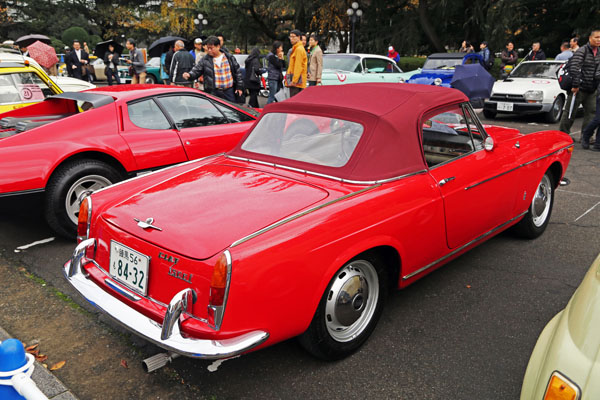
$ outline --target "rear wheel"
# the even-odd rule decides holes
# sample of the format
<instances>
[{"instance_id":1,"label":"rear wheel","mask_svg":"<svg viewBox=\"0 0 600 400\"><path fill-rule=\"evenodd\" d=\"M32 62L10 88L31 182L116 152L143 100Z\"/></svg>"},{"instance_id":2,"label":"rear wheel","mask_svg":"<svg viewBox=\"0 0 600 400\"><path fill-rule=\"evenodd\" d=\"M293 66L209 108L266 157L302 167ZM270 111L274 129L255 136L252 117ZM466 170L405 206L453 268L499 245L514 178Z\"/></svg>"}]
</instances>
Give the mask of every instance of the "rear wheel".
<instances>
[{"instance_id":1,"label":"rear wheel","mask_svg":"<svg viewBox=\"0 0 600 400\"><path fill-rule=\"evenodd\" d=\"M338 271L332 279L320 302L317 310L307 331L299 337L299 341L305 349L316 357L327 360L335 360L343 358L353 353L365 342L374 329L381 314L387 292L387 274L380 262L374 257L364 257L360 256L349 262Z\"/></svg>"},{"instance_id":2,"label":"rear wheel","mask_svg":"<svg viewBox=\"0 0 600 400\"><path fill-rule=\"evenodd\" d=\"M156 78L151 74L147 74L145 81L146 84L156 84Z\"/></svg>"},{"instance_id":3,"label":"rear wheel","mask_svg":"<svg viewBox=\"0 0 600 400\"><path fill-rule=\"evenodd\" d=\"M533 239L539 237L545 230L549 222L553 206L554 192L553 177L551 171L546 171L537 188L528 211L520 222L514 226L514 230L517 235L529 239Z\"/></svg>"},{"instance_id":4,"label":"rear wheel","mask_svg":"<svg viewBox=\"0 0 600 400\"><path fill-rule=\"evenodd\" d=\"M545 114L545 118L547 122L551 123L555 123L560 120L561 116L562 116L563 108L565 100L563 96L558 96L553 103L552 108Z\"/></svg>"},{"instance_id":5,"label":"rear wheel","mask_svg":"<svg viewBox=\"0 0 600 400\"><path fill-rule=\"evenodd\" d=\"M494 119L496 117L497 113L493 111L484 109L483 112L484 116L488 119Z\"/></svg>"},{"instance_id":6,"label":"rear wheel","mask_svg":"<svg viewBox=\"0 0 600 400\"><path fill-rule=\"evenodd\" d=\"M78 160L63 165L53 174L46 188L45 199L45 215L47 222L52 229L62 236L69 238L75 237L80 203L82 196L122 180L121 174L113 167L103 162L95 160Z\"/></svg>"}]
</instances>

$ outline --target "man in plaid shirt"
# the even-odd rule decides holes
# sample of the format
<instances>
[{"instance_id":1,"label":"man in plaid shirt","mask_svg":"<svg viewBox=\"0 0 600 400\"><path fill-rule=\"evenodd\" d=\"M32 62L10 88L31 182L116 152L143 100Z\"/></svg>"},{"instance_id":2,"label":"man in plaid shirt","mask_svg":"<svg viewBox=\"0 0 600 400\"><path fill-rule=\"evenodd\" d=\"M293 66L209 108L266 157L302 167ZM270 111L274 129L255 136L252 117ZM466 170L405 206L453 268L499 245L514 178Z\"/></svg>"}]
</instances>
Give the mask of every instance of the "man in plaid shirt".
<instances>
[{"instance_id":1,"label":"man in plaid shirt","mask_svg":"<svg viewBox=\"0 0 600 400\"><path fill-rule=\"evenodd\" d=\"M197 80L200 76L204 76L204 90L209 93L230 101L235 103L235 94L241 96L243 87L240 68L235 58L228 53L221 51L221 44L218 38L213 35L206 39L207 55L195 65L189 73L183 73L183 78L189 80L193 81Z\"/></svg>"}]
</instances>

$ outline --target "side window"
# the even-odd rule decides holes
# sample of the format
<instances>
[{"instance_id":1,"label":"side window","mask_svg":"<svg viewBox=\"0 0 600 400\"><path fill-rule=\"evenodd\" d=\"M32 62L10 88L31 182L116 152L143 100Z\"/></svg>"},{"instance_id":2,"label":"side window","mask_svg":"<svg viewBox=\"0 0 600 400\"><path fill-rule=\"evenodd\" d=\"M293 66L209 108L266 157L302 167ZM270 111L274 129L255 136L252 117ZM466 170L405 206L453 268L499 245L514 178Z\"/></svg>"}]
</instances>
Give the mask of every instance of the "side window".
<instances>
[{"instance_id":1,"label":"side window","mask_svg":"<svg viewBox=\"0 0 600 400\"><path fill-rule=\"evenodd\" d=\"M375 58L367 58L363 60L366 67L369 73L384 73L399 72L397 67L392 63L387 60L383 59Z\"/></svg>"},{"instance_id":2,"label":"side window","mask_svg":"<svg viewBox=\"0 0 600 400\"><path fill-rule=\"evenodd\" d=\"M149 99L142 101L128 104L128 112L130 121L138 127L146 129L159 130L168 129L171 127L169 122L163 113L153 99Z\"/></svg>"},{"instance_id":3,"label":"side window","mask_svg":"<svg viewBox=\"0 0 600 400\"><path fill-rule=\"evenodd\" d=\"M227 118L207 99L199 97L186 95L188 96L167 96L158 98L158 100L165 109L175 123L177 127L181 129L207 126L225 124L229 122Z\"/></svg>"},{"instance_id":4,"label":"side window","mask_svg":"<svg viewBox=\"0 0 600 400\"><path fill-rule=\"evenodd\" d=\"M433 112L424 116L421 125L422 126L423 148L425 158L429 167L450 161L453 159L469 153L475 150L476 146L474 145L468 125L468 120L459 105L456 105L440 111Z\"/></svg>"},{"instance_id":5,"label":"side window","mask_svg":"<svg viewBox=\"0 0 600 400\"><path fill-rule=\"evenodd\" d=\"M29 103L43 100L50 95L54 94L51 90L41 78L35 74L30 72L16 73L0 75L0 104Z\"/></svg>"},{"instance_id":6,"label":"side window","mask_svg":"<svg viewBox=\"0 0 600 400\"><path fill-rule=\"evenodd\" d=\"M233 109L219 103L214 103L218 110L222 112L227 118L229 122L234 123L242 122L253 121L254 119L246 114Z\"/></svg>"}]
</instances>

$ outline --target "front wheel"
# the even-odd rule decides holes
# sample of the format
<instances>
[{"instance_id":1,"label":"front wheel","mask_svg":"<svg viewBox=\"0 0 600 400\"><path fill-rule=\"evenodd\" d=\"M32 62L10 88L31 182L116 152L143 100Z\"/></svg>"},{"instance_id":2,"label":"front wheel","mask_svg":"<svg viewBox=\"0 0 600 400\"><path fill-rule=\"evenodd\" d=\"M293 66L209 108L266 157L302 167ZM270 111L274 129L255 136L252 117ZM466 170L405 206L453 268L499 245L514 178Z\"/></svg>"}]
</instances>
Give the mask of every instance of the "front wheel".
<instances>
[{"instance_id":1,"label":"front wheel","mask_svg":"<svg viewBox=\"0 0 600 400\"><path fill-rule=\"evenodd\" d=\"M531 239L539 237L545 230L549 222L553 206L554 192L553 177L551 172L547 171L542 178L535 192L529 209L521 221L515 225L514 230L516 234L524 238Z\"/></svg>"},{"instance_id":2,"label":"front wheel","mask_svg":"<svg viewBox=\"0 0 600 400\"><path fill-rule=\"evenodd\" d=\"M561 118L563 112L563 108L565 100L563 96L558 96L553 103L551 108L545 115L546 121L550 123L554 123L558 122Z\"/></svg>"},{"instance_id":3,"label":"front wheel","mask_svg":"<svg viewBox=\"0 0 600 400\"><path fill-rule=\"evenodd\" d=\"M326 360L335 360L343 358L353 353L365 342L374 329L381 314L387 292L387 275L379 261L373 257L366 258L358 257L345 265L336 273L322 297L317 310L307 331L300 336L299 340L303 347L314 356Z\"/></svg>"},{"instance_id":4,"label":"front wheel","mask_svg":"<svg viewBox=\"0 0 600 400\"><path fill-rule=\"evenodd\" d=\"M156 84L156 78L151 74L147 74L145 81L146 84Z\"/></svg>"},{"instance_id":5,"label":"front wheel","mask_svg":"<svg viewBox=\"0 0 600 400\"><path fill-rule=\"evenodd\" d=\"M76 232L80 202L84 195L108 186L121 180L122 176L115 168L103 162L95 160L78 160L61 166L52 176L46 188L45 199L45 215L48 225L57 233L67 238L75 238Z\"/></svg>"}]
</instances>

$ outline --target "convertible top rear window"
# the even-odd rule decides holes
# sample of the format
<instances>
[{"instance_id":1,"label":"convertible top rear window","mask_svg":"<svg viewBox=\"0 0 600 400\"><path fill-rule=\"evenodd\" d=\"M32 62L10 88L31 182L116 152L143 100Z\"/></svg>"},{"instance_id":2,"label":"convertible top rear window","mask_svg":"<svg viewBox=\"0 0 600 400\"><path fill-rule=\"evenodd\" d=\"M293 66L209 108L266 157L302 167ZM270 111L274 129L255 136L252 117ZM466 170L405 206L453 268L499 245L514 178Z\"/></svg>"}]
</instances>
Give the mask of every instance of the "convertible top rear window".
<instances>
[{"instance_id":1,"label":"convertible top rear window","mask_svg":"<svg viewBox=\"0 0 600 400\"><path fill-rule=\"evenodd\" d=\"M324 166L335 167L341 167L345 165L352 155L364 131L364 127L358 123L335 118L310 115L279 113L269 113L264 116L246 139L241 148L246 151Z\"/></svg>"}]
</instances>

